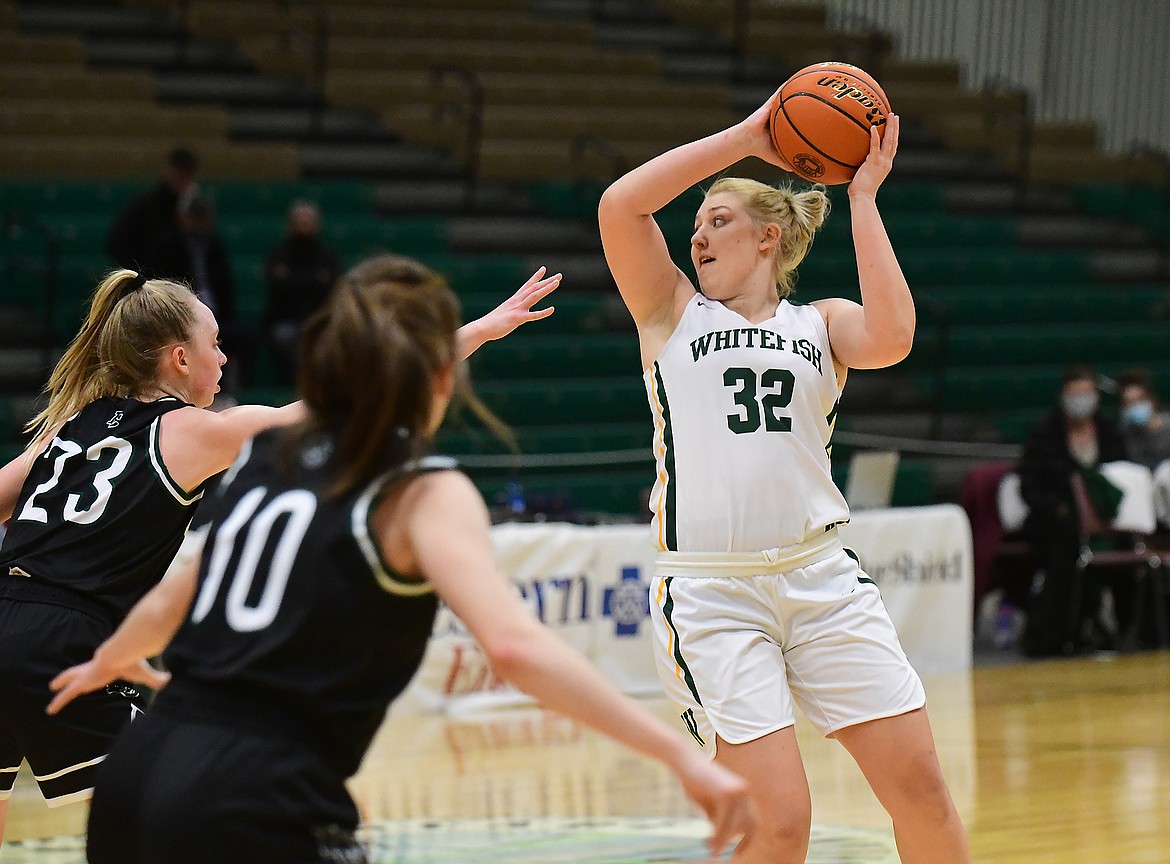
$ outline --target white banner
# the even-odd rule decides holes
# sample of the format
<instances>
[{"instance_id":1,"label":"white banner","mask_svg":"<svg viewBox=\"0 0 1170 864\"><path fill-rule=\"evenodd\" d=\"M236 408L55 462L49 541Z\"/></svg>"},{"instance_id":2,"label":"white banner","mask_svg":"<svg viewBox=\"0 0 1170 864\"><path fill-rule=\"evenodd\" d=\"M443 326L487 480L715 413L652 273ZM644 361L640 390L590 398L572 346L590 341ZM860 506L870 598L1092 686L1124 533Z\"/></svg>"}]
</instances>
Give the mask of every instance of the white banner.
<instances>
[{"instance_id":1,"label":"white banner","mask_svg":"<svg viewBox=\"0 0 1170 864\"><path fill-rule=\"evenodd\" d=\"M560 524L507 524L493 528L493 540L501 567L509 575L535 615L593 661L623 692L661 695L651 651L648 590L655 552L648 525L586 527ZM972 569L970 528L962 508L952 505L857 512L841 532L844 543L857 553L864 569L877 583L911 662L923 675L969 668L972 644ZM442 608L422 669L403 698L409 703L451 710L470 709L486 701L493 704L524 698L501 684L492 674L484 656L450 609Z\"/></svg>"}]
</instances>

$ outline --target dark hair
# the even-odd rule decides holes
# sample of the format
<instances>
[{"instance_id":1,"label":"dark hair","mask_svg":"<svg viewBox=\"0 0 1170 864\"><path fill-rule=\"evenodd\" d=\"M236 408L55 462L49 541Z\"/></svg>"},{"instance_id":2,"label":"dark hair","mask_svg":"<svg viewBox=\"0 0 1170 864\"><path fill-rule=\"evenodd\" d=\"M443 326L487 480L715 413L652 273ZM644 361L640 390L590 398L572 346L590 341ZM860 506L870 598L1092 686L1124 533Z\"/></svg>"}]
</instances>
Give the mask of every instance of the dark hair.
<instances>
[{"instance_id":1,"label":"dark hair","mask_svg":"<svg viewBox=\"0 0 1170 864\"><path fill-rule=\"evenodd\" d=\"M1086 364L1074 364L1066 367L1063 372L1060 385L1062 390L1066 384L1076 381L1088 380L1092 381L1096 386L1097 378L1095 370L1090 366Z\"/></svg>"},{"instance_id":2,"label":"dark hair","mask_svg":"<svg viewBox=\"0 0 1170 864\"><path fill-rule=\"evenodd\" d=\"M1125 388L1131 386L1139 386L1152 396L1155 392L1152 376L1146 368L1133 368L1125 371L1118 376L1117 383L1119 392Z\"/></svg>"},{"instance_id":3,"label":"dark hair","mask_svg":"<svg viewBox=\"0 0 1170 864\"><path fill-rule=\"evenodd\" d=\"M167 161L168 167L176 171L186 174L196 174L199 168L199 161L197 156L189 149L183 147L179 147L174 149L169 153Z\"/></svg>"},{"instance_id":4,"label":"dark hair","mask_svg":"<svg viewBox=\"0 0 1170 864\"><path fill-rule=\"evenodd\" d=\"M1161 401L1158 396L1152 376L1146 368L1134 368L1125 371L1117 377L1117 390L1119 397L1127 387L1140 387L1148 397L1157 410L1161 408Z\"/></svg>"},{"instance_id":5,"label":"dark hair","mask_svg":"<svg viewBox=\"0 0 1170 864\"><path fill-rule=\"evenodd\" d=\"M375 476L428 450L434 378L439 369L456 360L456 335L460 311L457 298L440 276L413 259L387 254L360 263L341 277L325 306L306 323L299 348L298 389L311 418L292 431L289 443L297 449L324 434L333 441L334 478L328 494L339 497L372 480Z\"/></svg>"}]
</instances>

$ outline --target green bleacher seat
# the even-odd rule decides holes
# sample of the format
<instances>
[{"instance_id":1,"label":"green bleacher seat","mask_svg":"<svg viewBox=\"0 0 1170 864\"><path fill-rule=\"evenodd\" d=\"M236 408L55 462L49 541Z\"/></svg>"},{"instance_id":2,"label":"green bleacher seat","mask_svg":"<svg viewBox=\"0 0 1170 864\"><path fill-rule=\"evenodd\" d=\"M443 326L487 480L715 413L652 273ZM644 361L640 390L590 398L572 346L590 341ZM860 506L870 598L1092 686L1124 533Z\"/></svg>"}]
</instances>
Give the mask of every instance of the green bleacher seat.
<instances>
[{"instance_id":1,"label":"green bleacher seat","mask_svg":"<svg viewBox=\"0 0 1170 864\"><path fill-rule=\"evenodd\" d=\"M635 334L589 334L566 338L562 335L532 335L526 332L518 332L505 339L486 346L471 358L471 369L476 379L531 378L555 378L582 374L594 376L627 376L638 378L641 373L639 346Z\"/></svg>"},{"instance_id":2,"label":"green bleacher seat","mask_svg":"<svg viewBox=\"0 0 1170 864\"><path fill-rule=\"evenodd\" d=\"M956 325L981 323L991 325L1034 323L1049 324L1077 322L1128 321L1146 320L1164 313L1170 306L1170 288L1157 284L1101 284L1085 283L1036 284L1006 287L985 285L913 286L916 299L942 304L951 323Z\"/></svg>"},{"instance_id":3,"label":"green bleacher seat","mask_svg":"<svg viewBox=\"0 0 1170 864\"><path fill-rule=\"evenodd\" d=\"M1018 410L1034 410L1055 405L1062 375L1067 364L1054 363L1013 365L1009 362L1003 365L962 367L947 369L943 406L946 410L981 414L986 417L992 418ZM1139 364L1153 375L1156 387L1170 387L1170 363L1160 359L1120 362L1113 360L1097 362L1093 356L1078 358L1076 362L1091 362L1099 374L1114 377ZM925 397L932 393L935 385L932 373L923 372L916 375L916 385L919 393ZM1155 358L1164 357L1164 351L1148 356Z\"/></svg>"},{"instance_id":4,"label":"green bleacher seat","mask_svg":"<svg viewBox=\"0 0 1170 864\"><path fill-rule=\"evenodd\" d=\"M1004 324L993 326L959 326L950 328L947 349L947 360L951 368L1004 365L1010 363L1023 365L1094 362L1094 358L1104 357L1115 363L1142 364L1164 352L1166 340L1166 324L1159 322L1102 323L1064 323L1060 327L1040 328L1027 324ZM933 352L937 345L937 331L928 327L919 329L914 351Z\"/></svg>"},{"instance_id":5,"label":"green bleacher seat","mask_svg":"<svg viewBox=\"0 0 1170 864\"><path fill-rule=\"evenodd\" d=\"M648 417L645 421L622 423L584 423L565 425L520 427L513 430L521 454L576 454L594 451L611 451L647 449L651 446L652 430ZM441 432L437 444L440 451L455 455L478 454L508 454L508 448L487 429L470 427L454 418Z\"/></svg>"},{"instance_id":6,"label":"green bleacher seat","mask_svg":"<svg viewBox=\"0 0 1170 864\"><path fill-rule=\"evenodd\" d=\"M639 377L627 375L620 378L596 378L490 381L477 384L475 389L480 398L506 422L514 426L527 425L651 421L642 381Z\"/></svg>"},{"instance_id":7,"label":"green bleacher seat","mask_svg":"<svg viewBox=\"0 0 1170 864\"><path fill-rule=\"evenodd\" d=\"M295 393L293 388L284 386L256 386L242 389L238 396L239 404L248 404L265 405L279 407L287 404L295 400Z\"/></svg>"},{"instance_id":8,"label":"green bleacher seat","mask_svg":"<svg viewBox=\"0 0 1170 864\"><path fill-rule=\"evenodd\" d=\"M531 276L535 269L525 257L510 255L489 255L461 256L437 254L432 252L424 252L416 256L430 267L443 275L454 290L460 294L476 292L499 292L498 296L503 300L522 285Z\"/></svg>"},{"instance_id":9,"label":"green bleacher seat","mask_svg":"<svg viewBox=\"0 0 1170 864\"><path fill-rule=\"evenodd\" d=\"M891 506L900 507L929 505L935 502L933 486L933 469L931 463L925 460L913 459L902 459L899 464L891 500Z\"/></svg>"},{"instance_id":10,"label":"green bleacher seat","mask_svg":"<svg viewBox=\"0 0 1170 864\"><path fill-rule=\"evenodd\" d=\"M55 212L101 212L116 215L132 198L151 187L150 181L17 181L0 181L0 210L16 209L36 214Z\"/></svg>"},{"instance_id":11,"label":"green bleacher seat","mask_svg":"<svg viewBox=\"0 0 1170 864\"><path fill-rule=\"evenodd\" d=\"M548 495L553 493L568 494L580 510L632 515L643 514L642 497L645 489L652 486L654 480L653 465L647 461L646 465L623 470L592 471L577 474L524 471L519 473L518 477L530 502L539 495ZM501 499L508 482L513 479L512 475L480 477L472 470L471 474L487 501L491 503Z\"/></svg>"},{"instance_id":12,"label":"green bleacher seat","mask_svg":"<svg viewBox=\"0 0 1170 864\"><path fill-rule=\"evenodd\" d=\"M535 324L540 334L559 333L595 333L610 329L612 318L629 323L631 338L637 338L633 335L632 322L625 310L618 295L575 294L558 290L536 308L554 306L556 311L553 315ZM462 294L460 298L464 320L469 321L488 313L508 296L505 288L500 291L480 291Z\"/></svg>"},{"instance_id":13,"label":"green bleacher seat","mask_svg":"<svg viewBox=\"0 0 1170 864\"><path fill-rule=\"evenodd\" d=\"M315 202L322 211L323 223L327 226L333 219L346 214L373 214L376 204L376 188L371 184L359 181L330 181L289 183L244 182L210 182L203 184L215 197L220 214L251 214L272 217L282 224L292 201L303 199Z\"/></svg>"}]
</instances>

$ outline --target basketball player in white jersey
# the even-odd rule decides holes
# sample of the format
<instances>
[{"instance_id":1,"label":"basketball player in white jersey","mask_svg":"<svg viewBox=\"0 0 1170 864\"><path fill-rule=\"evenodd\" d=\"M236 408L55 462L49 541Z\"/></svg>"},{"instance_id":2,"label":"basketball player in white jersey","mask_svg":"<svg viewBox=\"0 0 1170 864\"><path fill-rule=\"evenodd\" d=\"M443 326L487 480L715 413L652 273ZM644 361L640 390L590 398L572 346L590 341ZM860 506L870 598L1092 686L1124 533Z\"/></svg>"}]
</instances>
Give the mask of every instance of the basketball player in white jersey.
<instances>
[{"instance_id":1,"label":"basketball player in white jersey","mask_svg":"<svg viewBox=\"0 0 1170 864\"><path fill-rule=\"evenodd\" d=\"M600 201L599 219L606 259L638 329L647 390L655 424L657 478L650 504L659 554L651 595L659 673L692 735L717 759L750 781L762 821L750 848L737 850L733 862L804 862L811 826L811 799L793 727L797 705L823 734L838 739L854 758L892 818L901 860L918 864L956 864L969 861L965 834L940 771L919 678L907 660L876 587L838 538L836 527L850 518L846 504L831 478L828 453L838 400L849 368L880 368L902 361L911 348L915 324L914 303L874 202L898 147L899 119L890 114L884 141L872 130L870 153L848 188L862 303L833 298L805 306L788 301L793 277L829 207L822 190L775 189L751 180L723 179L710 188L696 216L690 251L700 290L674 265L653 214L691 187L750 155L789 169L771 143L767 123L778 94L751 116L728 129L662 154L614 182Z\"/></svg>"}]
</instances>

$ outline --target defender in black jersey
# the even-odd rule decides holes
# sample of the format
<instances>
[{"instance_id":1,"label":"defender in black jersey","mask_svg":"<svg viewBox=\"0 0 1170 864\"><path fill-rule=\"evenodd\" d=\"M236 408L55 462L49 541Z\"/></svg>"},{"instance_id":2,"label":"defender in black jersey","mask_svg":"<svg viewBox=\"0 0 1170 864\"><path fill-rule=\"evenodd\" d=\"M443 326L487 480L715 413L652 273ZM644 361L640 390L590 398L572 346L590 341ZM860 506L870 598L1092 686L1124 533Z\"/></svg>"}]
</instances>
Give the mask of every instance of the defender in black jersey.
<instances>
[{"instance_id":1,"label":"defender in black jersey","mask_svg":"<svg viewBox=\"0 0 1170 864\"><path fill-rule=\"evenodd\" d=\"M224 360L214 316L185 286L165 280L148 280L130 271L116 271L96 290L87 320L50 377L48 407L33 421L33 446L0 470L0 518L11 521L0 552L0 835L3 831L8 799L21 761L26 758L50 807L88 798L94 775L119 730L144 709L143 690L120 680L74 705L60 717L47 717L48 685L62 664L90 654L118 625L129 609L162 578L182 539L206 480L232 463L242 443L261 429L301 417L301 407L244 406L218 415L202 410L213 401ZM159 677L142 668L140 678L151 682Z\"/></svg>"},{"instance_id":2,"label":"defender in black jersey","mask_svg":"<svg viewBox=\"0 0 1170 864\"><path fill-rule=\"evenodd\" d=\"M162 416L187 404L170 396L148 404L133 399L101 398L85 407L61 427L29 470L0 553L0 609L0 689L5 695L0 719L0 793L10 790L22 757L27 758L50 806L65 804L92 789L92 775L116 731L144 707L140 691L130 686L113 686L78 703L65 718L45 718L46 688L62 659L84 657L112 632L128 610L157 583L173 558L202 489L187 492L174 484L158 454L158 432ZM153 530L142 531L148 518Z\"/></svg>"},{"instance_id":3,"label":"defender in black jersey","mask_svg":"<svg viewBox=\"0 0 1170 864\"><path fill-rule=\"evenodd\" d=\"M391 701L405 688L421 662L438 605L430 584L402 577L380 559L369 524L373 506L400 477L455 467L452 460L434 457L407 464L339 498L328 498L331 441L309 441L293 456L300 464L294 481L278 468L278 431L259 436L232 481L209 498L198 519L209 522L194 606L164 657L173 682L161 691L149 717L127 732L102 773L90 821L90 862L209 861L221 862L358 860L353 835L359 816L343 784L355 772ZM126 835L148 838L139 859L126 849ZM247 819L224 819L225 812L243 812Z\"/></svg>"},{"instance_id":4,"label":"defender in black jersey","mask_svg":"<svg viewBox=\"0 0 1170 864\"><path fill-rule=\"evenodd\" d=\"M0 839L9 795L23 757L27 758L50 806L89 797L95 771L117 732L143 708L141 691L123 679L71 706L58 717L46 717L50 680L64 667L84 659L113 631L133 604L161 580L179 545L207 479L231 466L246 441L265 428L287 425L305 416L299 402L280 408L240 406L218 413L202 410L212 403L224 361L214 314L184 286L165 280L147 280L130 271L116 271L97 288L87 320L49 379L50 405L34 420L34 443L26 454L0 468L0 518L13 520L0 552ZM541 279L541 270L501 306L458 331L460 357L549 311L530 308L555 288L560 278ZM124 671L124 678L155 683L161 678L144 664Z\"/></svg>"},{"instance_id":5,"label":"defender in black jersey","mask_svg":"<svg viewBox=\"0 0 1170 864\"><path fill-rule=\"evenodd\" d=\"M300 425L260 435L200 511L203 549L185 548L179 559L191 558L150 593L88 663L63 672L52 684L60 692L51 710L110 681L121 669L172 644L165 656L173 675L149 714L119 739L99 774L89 826L88 858L91 864L251 864L255 862L364 862L364 852L352 837L359 817L344 782L357 768L389 704L417 670L432 627L438 594L470 628L501 675L553 707L669 764L717 823L716 846L751 827L751 815L743 784L617 692L581 657L536 621L494 565L486 507L473 486L446 458L423 457L454 388L457 302L440 278L414 261L387 256L358 267L339 283L325 309L308 322L300 351L301 390L310 417Z\"/></svg>"}]
</instances>

